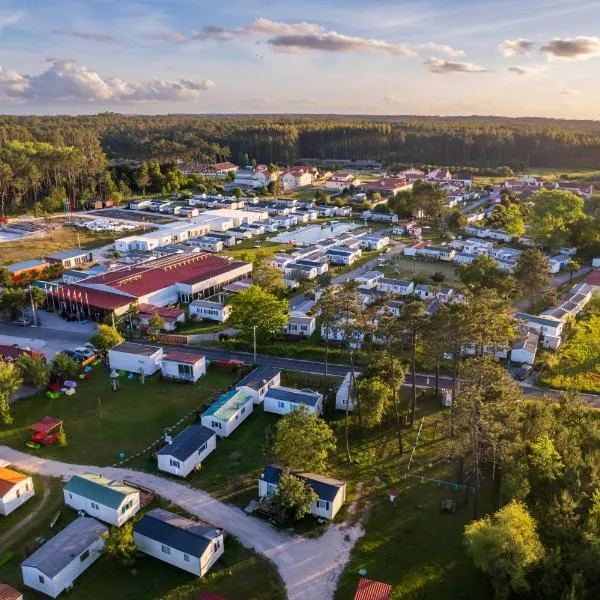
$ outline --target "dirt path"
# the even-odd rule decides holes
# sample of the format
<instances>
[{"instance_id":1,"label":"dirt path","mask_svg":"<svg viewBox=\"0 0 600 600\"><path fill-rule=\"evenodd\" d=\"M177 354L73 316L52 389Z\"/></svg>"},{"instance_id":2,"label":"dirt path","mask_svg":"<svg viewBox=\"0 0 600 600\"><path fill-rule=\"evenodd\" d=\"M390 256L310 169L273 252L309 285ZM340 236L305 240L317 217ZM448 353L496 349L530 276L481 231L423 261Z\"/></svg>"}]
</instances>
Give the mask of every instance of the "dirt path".
<instances>
[{"instance_id":1,"label":"dirt path","mask_svg":"<svg viewBox=\"0 0 600 600\"><path fill-rule=\"evenodd\" d=\"M330 526L322 536L316 539L307 539L277 530L265 522L245 514L242 510L218 501L204 491L157 476L127 469L109 467L103 468L68 464L32 456L0 445L0 458L5 459L17 467L30 472L57 477L66 477L85 471L102 474L112 479L127 479L155 490L157 494L179 505L188 512L225 529L239 540L244 545L262 554L275 564L286 587L289 600L329 600L333 597L339 577L349 559L352 548L363 532L360 523L346 528L343 524Z\"/></svg>"},{"instance_id":2,"label":"dirt path","mask_svg":"<svg viewBox=\"0 0 600 600\"><path fill-rule=\"evenodd\" d=\"M0 537L0 549L8 546L17 535L16 534L21 532L41 511L45 506L48 501L50 493L50 487L45 484L41 501L35 510L33 511L26 517L17 523L10 529Z\"/></svg>"}]
</instances>

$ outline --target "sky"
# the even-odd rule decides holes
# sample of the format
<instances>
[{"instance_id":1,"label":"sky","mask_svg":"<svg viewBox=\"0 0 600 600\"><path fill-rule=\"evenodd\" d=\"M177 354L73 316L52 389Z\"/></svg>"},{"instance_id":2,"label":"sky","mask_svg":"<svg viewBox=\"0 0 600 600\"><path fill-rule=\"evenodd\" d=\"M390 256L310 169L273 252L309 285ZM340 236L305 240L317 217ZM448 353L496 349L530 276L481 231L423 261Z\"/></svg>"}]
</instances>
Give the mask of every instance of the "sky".
<instances>
[{"instance_id":1,"label":"sky","mask_svg":"<svg viewBox=\"0 0 600 600\"><path fill-rule=\"evenodd\" d=\"M541 116L563 118L600 118L600 0L301 0L268 2L264 0L19 0L0 0L0 114L68 114L110 111L128 113L300 113Z\"/></svg>"}]
</instances>

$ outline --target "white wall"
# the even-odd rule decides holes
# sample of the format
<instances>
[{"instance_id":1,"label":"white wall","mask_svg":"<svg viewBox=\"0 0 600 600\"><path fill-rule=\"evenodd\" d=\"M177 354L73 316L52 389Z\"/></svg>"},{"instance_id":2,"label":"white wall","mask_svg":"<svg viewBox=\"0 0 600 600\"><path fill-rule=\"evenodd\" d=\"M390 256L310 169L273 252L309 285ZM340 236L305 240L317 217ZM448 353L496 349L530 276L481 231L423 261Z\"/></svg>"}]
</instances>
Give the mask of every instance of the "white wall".
<instances>
[{"instance_id":1,"label":"white wall","mask_svg":"<svg viewBox=\"0 0 600 600\"><path fill-rule=\"evenodd\" d=\"M140 501L139 492L129 495L125 498L117 509L100 504L65 489L63 489L65 504L78 511L82 510L88 515L106 523L118 526L122 525L139 511L140 507ZM133 501L131 507L122 512L122 507L126 505L129 501ZM93 508L92 503L96 504L98 508Z\"/></svg>"},{"instance_id":2,"label":"white wall","mask_svg":"<svg viewBox=\"0 0 600 600\"><path fill-rule=\"evenodd\" d=\"M346 410L347 406L348 396L348 391L350 387L351 381L351 374L349 371L344 378L341 385L336 394L336 409L342 410ZM348 410L353 411L355 404L355 399L354 394L350 394Z\"/></svg>"},{"instance_id":3,"label":"white wall","mask_svg":"<svg viewBox=\"0 0 600 600\"><path fill-rule=\"evenodd\" d=\"M138 373L142 367L146 376L156 373L160 368L160 363L163 353L161 348L154 355L150 356L131 354L114 350L109 350L109 364L111 369L122 370L134 373Z\"/></svg>"},{"instance_id":4,"label":"white wall","mask_svg":"<svg viewBox=\"0 0 600 600\"><path fill-rule=\"evenodd\" d=\"M249 402L242 407L241 407L233 417L229 421L225 421L212 416L201 416L201 424L216 432L219 437L227 437L252 413L253 407L253 402ZM218 427L213 423L217 423L221 424L221 428Z\"/></svg>"},{"instance_id":5,"label":"white wall","mask_svg":"<svg viewBox=\"0 0 600 600\"><path fill-rule=\"evenodd\" d=\"M535 358L535 354L523 348L519 348L511 351L511 361L517 363L533 365Z\"/></svg>"},{"instance_id":6,"label":"white wall","mask_svg":"<svg viewBox=\"0 0 600 600\"><path fill-rule=\"evenodd\" d=\"M161 360L161 371L164 376L182 379L188 379L184 376L180 375L178 367L179 362L166 359ZM188 365L192 367L192 375L191 379L194 383L206 374L206 368L205 359L204 357L193 365ZM180 363L184 365L189 363Z\"/></svg>"},{"instance_id":7,"label":"white wall","mask_svg":"<svg viewBox=\"0 0 600 600\"><path fill-rule=\"evenodd\" d=\"M17 484L0 499L0 515L7 515L11 513L35 495L32 478L28 477Z\"/></svg>"},{"instance_id":8,"label":"white wall","mask_svg":"<svg viewBox=\"0 0 600 600\"><path fill-rule=\"evenodd\" d=\"M104 544L103 538L99 538L88 548L89 554L85 560L81 561L80 557L83 553L79 555L52 579L46 576L37 569L31 567L23 566L21 568L24 584L29 587L55 598L68 587L72 585L76 578L80 575L100 557ZM40 582L40 576L43 578L44 582Z\"/></svg>"},{"instance_id":9,"label":"white wall","mask_svg":"<svg viewBox=\"0 0 600 600\"><path fill-rule=\"evenodd\" d=\"M186 477L195 467L199 466L206 457L216 449L216 436L212 436L206 443L206 449L196 452L185 461L180 461L169 455L158 454L158 469L182 477ZM171 465L171 460L178 460L180 466L178 467Z\"/></svg>"},{"instance_id":10,"label":"white wall","mask_svg":"<svg viewBox=\"0 0 600 600\"><path fill-rule=\"evenodd\" d=\"M134 537L136 544L141 551L155 558L198 576L204 576L216 561L224 553L224 547L223 536L216 537L210 544L205 551L202 557L194 557L174 548L169 548L169 553L162 552L162 544L134 531ZM214 549L218 546L216 553ZM187 555L188 560L184 559Z\"/></svg>"},{"instance_id":11,"label":"white wall","mask_svg":"<svg viewBox=\"0 0 600 600\"><path fill-rule=\"evenodd\" d=\"M236 390L240 390L243 391L252 397L254 401L254 404L260 404L263 400L264 396L269 389L274 386L279 386L281 383L281 375L280 371L277 375L267 382L266 381L265 385L257 390L247 386L236 386Z\"/></svg>"},{"instance_id":12,"label":"white wall","mask_svg":"<svg viewBox=\"0 0 600 600\"><path fill-rule=\"evenodd\" d=\"M287 401L278 400L267 396L264 399L264 411L282 415L286 414L298 408L301 404ZM313 407L305 405L308 412L310 412L316 415L320 415L322 411L322 399Z\"/></svg>"}]
</instances>

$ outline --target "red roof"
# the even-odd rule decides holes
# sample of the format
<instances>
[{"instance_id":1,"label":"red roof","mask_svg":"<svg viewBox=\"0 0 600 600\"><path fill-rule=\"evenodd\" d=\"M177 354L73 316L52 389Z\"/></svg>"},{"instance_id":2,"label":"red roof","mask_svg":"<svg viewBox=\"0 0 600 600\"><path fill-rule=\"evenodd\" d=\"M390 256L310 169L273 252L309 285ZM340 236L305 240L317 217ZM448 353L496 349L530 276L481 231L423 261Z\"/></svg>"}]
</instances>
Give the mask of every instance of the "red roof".
<instances>
[{"instance_id":1,"label":"red roof","mask_svg":"<svg viewBox=\"0 0 600 600\"><path fill-rule=\"evenodd\" d=\"M42 352L36 351L30 351L20 348L8 345L0 344L0 358L10 358L14 359L17 358L23 354L27 354L33 356L41 358L45 358L45 356Z\"/></svg>"},{"instance_id":2,"label":"red roof","mask_svg":"<svg viewBox=\"0 0 600 600\"><path fill-rule=\"evenodd\" d=\"M90 290L90 286L102 285L112 288L115 294L123 293L136 297L144 296L168 287L177 283L192 285L226 273L247 264L240 261L233 261L229 258L206 253L185 253L166 256L160 259L141 265L113 271L87 279L77 287Z\"/></svg>"},{"instance_id":3,"label":"red roof","mask_svg":"<svg viewBox=\"0 0 600 600\"><path fill-rule=\"evenodd\" d=\"M163 360L182 363L195 364L205 358L204 355L194 353L175 350L169 350L163 358Z\"/></svg>"},{"instance_id":4,"label":"red roof","mask_svg":"<svg viewBox=\"0 0 600 600\"><path fill-rule=\"evenodd\" d=\"M408 180L404 178L384 178L376 181L366 182L361 183L361 188L370 191L394 191L408 184Z\"/></svg>"},{"instance_id":5,"label":"red roof","mask_svg":"<svg viewBox=\"0 0 600 600\"><path fill-rule=\"evenodd\" d=\"M159 307L151 304L141 303L138 308L138 315L152 315L156 313L164 319L171 320L176 320L185 313L180 309L175 307Z\"/></svg>"},{"instance_id":6,"label":"red roof","mask_svg":"<svg viewBox=\"0 0 600 600\"><path fill-rule=\"evenodd\" d=\"M33 424L27 426L27 428L36 432L44 433L48 433L56 427L61 425L63 422L62 420L54 417L46 416L37 422Z\"/></svg>"},{"instance_id":7,"label":"red roof","mask_svg":"<svg viewBox=\"0 0 600 600\"><path fill-rule=\"evenodd\" d=\"M597 286L600 287L600 270L596 271L594 271L590 273L586 279L586 283L593 286Z\"/></svg>"},{"instance_id":8,"label":"red roof","mask_svg":"<svg viewBox=\"0 0 600 600\"><path fill-rule=\"evenodd\" d=\"M81 304L104 310L113 310L128 305L137 298L121 294L88 288L76 284L63 286L56 290L52 290L50 293L59 300L76 301Z\"/></svg>"},{"instance_id":9,"label":"red roof","mask_svg":"<svg viewBox=\"0 0 600 600\"><path fill-rule=\"evenodd\" d=\"M23 597L22 593L18 591L9 585L4 583L0 583L0 600L21 600Z\"/></svg>"},{"instance_id":10,"label":"red roof","mask_svg":"<svg viewBox=\"0 0 600 600\"><path fill-rule=\"evenodd\" d=\"M222 171L234 169L239 169L238 165L235 164L231 162L223 162L219 163L215 163L211 165L208 166L208 169L214 171Z\"/></svg>"},{"instance_id":11,"label":"red roof","mask_svg":"<svg viewBox=\"0 0 600 600\"><path fill-rule=\"evenodd\" d=\"M384 583L364 578L361 578L358 585L355 595L354 600L389 600L392 589L392 586Z\"/></svg>"}]
</instances>

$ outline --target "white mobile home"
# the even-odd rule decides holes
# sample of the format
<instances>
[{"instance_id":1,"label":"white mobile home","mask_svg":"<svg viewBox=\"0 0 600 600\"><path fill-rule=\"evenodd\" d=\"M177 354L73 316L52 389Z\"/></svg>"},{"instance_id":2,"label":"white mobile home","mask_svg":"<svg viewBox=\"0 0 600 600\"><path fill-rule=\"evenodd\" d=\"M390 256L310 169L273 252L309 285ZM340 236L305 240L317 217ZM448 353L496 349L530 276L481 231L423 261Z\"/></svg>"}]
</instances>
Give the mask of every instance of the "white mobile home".
<instances>
[{"instance_id":1,"label":"white mobile home","mask_svg":"<svg viewBox=\"0 0 600 600\"><path fill-rule=\"evenodd\" d=\"M202 424L216 432L219 437L227 437L252 413L254 401L252 396L240 390L228 392L219 397L201 416L201 420Z\"/></svg>"},{"instance_id":2,"label":"white mobile home","mask_svg":"<svg viewBox=\"0 0 600 600\"><path fill-rule=\"evenodd\" d=\"M288 322L284 329L285 334L292 336L310 337L314 332L316 328L316 318L313 316L309 316L297 311L292 311L288 317Z\"/></svg>"},{"instance_id":3,"label":"white mobile home","mask_svg":"<svg viewBox=\"0 0 600 600\"><path fill-rule=\"evenodd\" d=\"M118 371L121 370L134 373L142 373L146 376L152 375L160 370L161 361L164 353L161 347L135 343L131 342L124 342L109 350L108 356L110 368Z\"/></svg>"},{"instance_id":4,"label":"white mobile home","mask_svg":"<svg viewBox=\"0 0 600 600\"><path fill-rule=\"evenodd\" d=\"M272 367L257 367L251 372L235 384L236 389L244 392L252 397L255 404L260 404L263 400L265 394L271 387L280 385L281 375L280 370Z\"/></svg>"},{"instance_id":5,"label":"white mobile home","mask_svg":"<svg viewBox=\"0 0 600 600\"><path fill-rule=\"evenodd\" d=\"M269 388L264 397L264 411L282 415L292 411L303 405L310 412L316 415L321 415L323 410L323 395L308 389L302 390L281 386L276 386Z\"/></svg>"},{"instance_id":6,"label":"white mobile home","mask_svg":"<svg viewBox=\"0 0 600 600\"><path fill-rule=\"evenodd\" d=\"M316 492L318 499L311 507L311 512L314 516L329 519L333 519L345 501L346 495L346 484L341 481L329 478L316 474L298 471L290 471L293 475L304 481ZM263 500L276 493L283 468L276 465L269 465L264 469L259 478L259 499Z\"/></svg>"},{"instance_id":7,"label":"white mobile home","mask_svg":"<svg viewBox=\"0 0 600 600\"><path fill-rule=\"evenodd\" d=\"M354 384L352 380L352 373L348 372L345 376L336 394L336 409L343 410L347 409L351 411L354 409L356 398L354 388Z\"/></svg>"},{"instance_id":8,"label":"white mobile home","mask_svg":"<svg viewBox=\"0 0 600 600\"><path fill-rule=\"evenodd\" d=\"M185 352L177 350L169 350L163 357L161 361L161 374L166 379L176 381L187 381L195 383L202 377L206 375L206 363L205 356L189 352Z\"/></svg>"},{"instance_id":9,"label":"white mobile home","mask_svg":"<svg viewBox=\"0 0 600 600\"><path fill-rule=\"evenodd\" d=\"M147 512L134 527L134 537L137 547L146 554L167 563L200 577L205 575L224 552L224 540L223 531L180 516L159 508Z\"/></svg>"},{"instance_id":10,"label":"white mobile home","mask_svg":"<svg viewBox=\"0 0 600 600\"><path fill-rule=\"evenodd\" d=\"M7 516L35 495L34 488L31 476L20 473L4 467L0 469L0 515Z\"/></svg>"},{"instance_id":11,"label":"white mobile home","mask_svg":"<svg viewBox=\"0 0 600 600\"><path fill-rule=\"evenodd\" d=\"M510 356L510 360L516 363L533 365L535 361L539 340L539 335L533 331L529 331L513 342Z\"/></svg>"},{"instance_id":12,"label":"white mobile home","mask_svg":"<svg viewBox=\"0 0 600 600\"><path fill-rule=\"evenodd\" d=\"M103 537L108 531L108 527L95 519L86 517L79 517L42 546L33 554L24 560L21 564L22 577L25 585L49 596L55 598L66 589L73 586L75 579L100 557L105 542Z\"/></svg>"},{"instance_id":13,"label":"white mobile home","mask_svg":"<svg viewBox=\"0 0 600 600\"><path fill-rule=\"evenodd\" d=\"M191 425L184 430L158 451L158 469L185 478L191 472L200 468L202 462L216 447L216 435L214 431L202 425Z\"/></svg>"},{"instance_id":14,"label":"white mobile home","mask_svg":"<svg viewBox=\"0 0 600 600\"><path fill-rule=\"evenodd\" d=\"M78 511L82 511L102 521L119 527L136 514L140 508L140 492L136 489L95 474L83 473L79 475L73 475L63 489L65 504Z\"/></svg>"},{"instance_id":15,"label":"white mobile home","mask_svg":"<svg viewBox=\"0 0 600 600\"><path fill-rule=\"evenodd\" d=\"M221 322L225 322L230 316L232 311L232 307L224 302L224 295L214 299L210 299L195 300L189 304L189 316L199 318Z\"/></svg>"}]
</instances>

